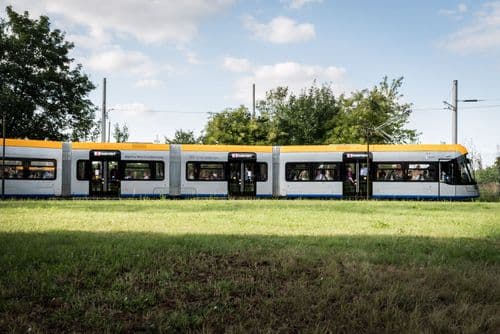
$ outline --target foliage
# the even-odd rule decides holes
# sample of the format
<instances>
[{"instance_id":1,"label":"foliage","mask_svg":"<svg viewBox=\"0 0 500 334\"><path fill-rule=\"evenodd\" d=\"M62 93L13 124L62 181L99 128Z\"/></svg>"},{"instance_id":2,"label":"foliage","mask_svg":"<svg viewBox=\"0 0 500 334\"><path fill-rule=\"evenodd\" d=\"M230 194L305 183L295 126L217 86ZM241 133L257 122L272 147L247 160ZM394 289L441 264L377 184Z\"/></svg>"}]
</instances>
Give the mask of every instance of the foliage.
<instances>
[{"instance_id":1,"label":"foliage","mask_svg":"<svg viewBox=\"0 0 500 334\"><path fill-rule=\"evenodd\" d=\"M341 109L336 127L331 128L330 135L326 143L366 143L367 134L368 134L370 143L382 144L385 143L396 143L415 142L418 136L416 130L405 129L404 127L408 121L411 111L411 105L407 103L401 103L402 94L399 93L403 80L402 76L389 82L386 76L384 80L370 90L355 91L350 97L341 96Z\"/></svg>"},{"instance_id":2,"label":"foliage","mask_svg":"<svg viewBox=\"0 0 500 334\"><path fill-rule=\"evenodd\" d=\"M125 142L128 140L129 136L129 130L127 125L125 123L121 129L119 123L115 123L114 126L113 137L117 143Z\"/></svg>"},{"instance_id":3,"label":"foliage","mask_svg":"<svg viewBox=\"0 0 500 334\"><path fill-rule=\"evenodd\" d=\"M386 76L381 83L370 90L355 91L349 98L342 94L336 98L331 85L324 84L318 87L315 83L310 87L301 91L297 96L286 87L278 87L267 92L265 98L256 103L260 115L253 119L247 107L241 106L236 109L226 109L219 113L211 115L205 129L204 143L217 144L247 144L292 145L341 143L366 143L367 130L372 143L391 143L414 142L418 139L418 131L405 128L411 112L410 104L400 102L402 96L399 92L403 81L403 77L389 82Z\"/></svg>"},{"instance_id":4,"label":"foliage","mask_svg":"<svg viewBox=\"0 0 500 334\"><path fill-rule=\"evenodd\" d=\"M268 144L267 138L269 131L269 119L265 113L255 118L253 118L249 110L243 105L235 109L226 109L221 112L211 114L205 128L205 133L202 139L204 144L238 144L242 145L249 144Z\"/></svg>"},{"instance_id":5,"label":"foliage","mask_svg":"<svg viewBox=\"0 0 500 334\"><path fill-rule=\"evenodd\" d=\"M498 161L493 165L483 169L479 169L475 171L475 176L478 183L478 184L493 183L500 183L500 160L496 160Z\"/></svg>"},{"instance_id":6,"label":"foliage","mask_svg":"<svg viewBox=\"0 0 500 334\"><path fill-rule=\"evenodd\" d=\"M302 91L298 96L289 92L288 88L282 87L267 92L266 98L258 103L258 109L271 117L271 131L268 136L268 142L273 144L282 145L290 144L294 145L309 144L321 144L325 143L328 137L329 131L337 126L336 122L339 111L339 105L330 85L324 85L318 88L315 83L310 87Z\"/></svg>"},{"instance_id":7,"label":"foliage","mask_svg":"<svg viewBox=\"0 0 500 334\"><path fill-rule=\"evenodd\" d=\"M499 274L500 203L308 201L253 200L249 201L78 201L38 201L0 201L0 327L7 332L263 332L422 333L445 332L497 333L500 295Z\"/></svg>"},{"instance_id":8,"label":"foliage","mask_svg":"<svg viewBox=\"0 0 500 334\"><path fill-rule=\"evenodd\" d=\"M26 137L38 139L48 138L55 140L76 140L86 137L94 124L94 118L95 108L87 96L89 92L95 88L87 76L83 74L81 65L75 65L68 53L75 45L65 40L65 34L56 29L51 31L48 17L42 16L37 20L30 19L28 12L17 14L10 6L6 8L7 18L0 18L0 110L7 110L8 137Z\"/></svg>"},{"instance_id":9,"label":"foliage","mask_svg":"<svg viewBox=\"0 0 500 334\"><path fill-rule=\"evenodd\" d=\"M196 138L194 134L194 132L195 131L179 129L175 131L174 138L170 139L166 137L165 138L165 143L170 144L196 144L201 142L201 138Z\"/></svg>"}]
</instances>

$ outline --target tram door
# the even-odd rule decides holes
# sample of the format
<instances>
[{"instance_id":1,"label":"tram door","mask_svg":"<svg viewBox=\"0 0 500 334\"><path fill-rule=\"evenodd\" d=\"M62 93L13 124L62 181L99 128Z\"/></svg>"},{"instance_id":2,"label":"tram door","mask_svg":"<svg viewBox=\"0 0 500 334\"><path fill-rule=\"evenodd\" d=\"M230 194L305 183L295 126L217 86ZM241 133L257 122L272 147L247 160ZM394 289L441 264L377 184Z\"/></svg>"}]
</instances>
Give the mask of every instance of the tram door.
<instances>
[{"instance_id":1,"label":"tram door","mask_svg":"<svg viewBox=\"0 0 500 334\"><path fill-rule=\"evenodd\" d=\"M228 157L228 174L229 178L228 183L228 195L231 197L256 197L256 180L255 176L256 168L256 153L243 153L231 152Z\"/></svg>"},{"instance_id":2,"label":"tram door","mask_svg":"<svg viewBox=\"0 0 500 334\"><path fill-rule=\"evenodd\" d=\"M120 182L119 173L120 151L90 151L90 187L89 192L90 196L99 197L118 197L120 194Z\"/></svg>"},{"instance_id":3,"label":"tram door","mask_svg":"<svg viewBox=\"0 0 500 334\"><path fill-rule=\"evenodd\" d=\"M367 162L367 153L344 153L343 159L344 163L343 180L343 194L344 198L358 198L360 199L367 198L367 192L371 197L372 193L372 173L370 173ZM371 155L370 158L370 167L371 163Z\"/></svg>"}]
</instances>

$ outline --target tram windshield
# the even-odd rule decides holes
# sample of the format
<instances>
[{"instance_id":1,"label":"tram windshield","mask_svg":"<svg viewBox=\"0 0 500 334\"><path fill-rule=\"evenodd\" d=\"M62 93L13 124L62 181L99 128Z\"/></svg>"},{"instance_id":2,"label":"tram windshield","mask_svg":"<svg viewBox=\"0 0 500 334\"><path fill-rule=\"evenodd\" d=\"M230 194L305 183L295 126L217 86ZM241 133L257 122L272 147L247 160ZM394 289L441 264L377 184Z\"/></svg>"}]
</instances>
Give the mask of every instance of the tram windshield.
<instances>
[{"instance_id":1,"label":"tram windshield","mask_svg":"<svg viewBox=\"0 0 500 334\"><path fill-rule=\"evenodd\" d=\"M466 158L466 156L462 156L457 159L458 167L458 174L459 184L476 184L475 180L473 170L470 159Z\"/></svg>"}]
</instances>

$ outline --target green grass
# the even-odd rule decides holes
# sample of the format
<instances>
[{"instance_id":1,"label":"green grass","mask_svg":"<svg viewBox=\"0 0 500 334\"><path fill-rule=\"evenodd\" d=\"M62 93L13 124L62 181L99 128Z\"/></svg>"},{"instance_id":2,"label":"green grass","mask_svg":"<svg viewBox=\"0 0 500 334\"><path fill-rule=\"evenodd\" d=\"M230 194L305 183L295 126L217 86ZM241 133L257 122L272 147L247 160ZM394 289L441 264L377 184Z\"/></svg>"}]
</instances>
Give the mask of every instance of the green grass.
<instances>
[{"instance_id":1,"label":"green grass","mask_svg":"<svg viewBox=\"0 0 500 334\"><path fill-rule=\"evenodd\" d=\"M120 201L0 201L0 331L27 332L93 332L114 331L172 332L180 331L233 332L499 332L500 326L500 203L306 201L244 200Z\"/></svg>"}]
</instances>

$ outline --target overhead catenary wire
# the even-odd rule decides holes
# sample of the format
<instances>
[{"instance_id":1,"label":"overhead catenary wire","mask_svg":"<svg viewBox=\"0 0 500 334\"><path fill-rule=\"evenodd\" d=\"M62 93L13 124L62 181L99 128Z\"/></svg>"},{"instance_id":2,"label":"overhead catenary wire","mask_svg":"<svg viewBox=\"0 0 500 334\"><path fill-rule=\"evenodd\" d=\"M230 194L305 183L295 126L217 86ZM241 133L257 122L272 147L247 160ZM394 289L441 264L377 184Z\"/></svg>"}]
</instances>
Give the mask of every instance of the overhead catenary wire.
<instances>
[{"instance_id":1,"label":"overhead catenary wire","mask_svg":"<svg viewBox=\"0 0 500 334\"><path fill-rule=\"evenodd\" d=\"M194 111L172 110L153 109L137 110L126 108L120 108L114 107L114 110L118 111L127 112L133 112L156 113L166 113L189 114L214 114L219 113L212 111ZM500 104L492 104L494 105L470 106L464 105L460 107L461 110L468 109L480 109L499 108ZM438 111L445 110L448 108L442 107L437 107L430 106L432 107L422 107L408 108L412 111ZM478 102L489 101L500 101L500 99L478 99Z\"/></svg>"}]
</instances>

